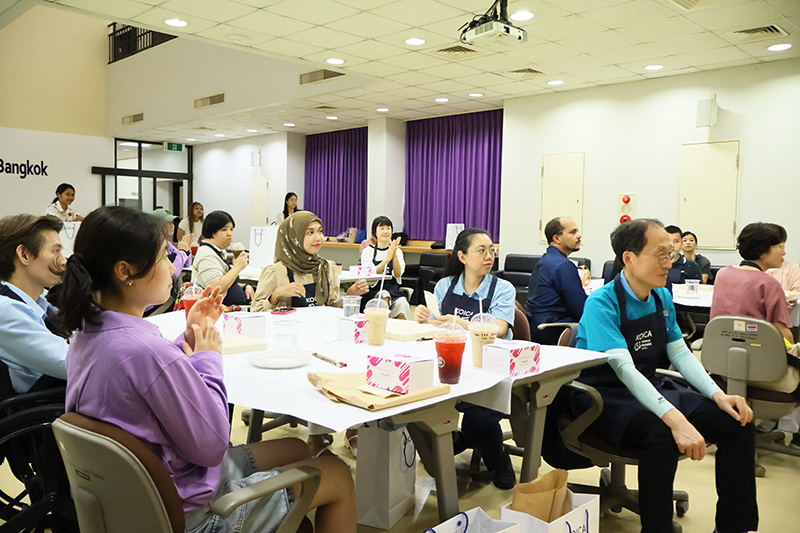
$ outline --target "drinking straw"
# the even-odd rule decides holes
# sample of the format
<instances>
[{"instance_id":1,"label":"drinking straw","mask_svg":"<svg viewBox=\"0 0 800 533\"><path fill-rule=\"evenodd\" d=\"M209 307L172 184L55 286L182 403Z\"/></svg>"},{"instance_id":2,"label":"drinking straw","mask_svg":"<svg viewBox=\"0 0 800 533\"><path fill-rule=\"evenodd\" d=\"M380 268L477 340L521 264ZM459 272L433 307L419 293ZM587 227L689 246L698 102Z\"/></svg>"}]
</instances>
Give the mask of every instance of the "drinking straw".
<instances>
[{"instance_id":1,"label":"drinking straw","mask_svg":"<svg viewBox=\"0 0 800 533\"><path fill-rule=\"evenodd\" d=\"M483 313L482 303L482 299L480 296L479 299L479 309L481 316Z\"/></svg>"},{"instance_id":2,"label":"drinking straw","mask_svg":"<svg viewBox=\"0 0 800 533\"><path fill-rule=\"evenodd\" d=\"M382 273L381 282L379 292L378 294L380 295L382 293L384 282L386 275L386 270L388 267L388 265L386 265Z\"/></svg>"}]
</instances>

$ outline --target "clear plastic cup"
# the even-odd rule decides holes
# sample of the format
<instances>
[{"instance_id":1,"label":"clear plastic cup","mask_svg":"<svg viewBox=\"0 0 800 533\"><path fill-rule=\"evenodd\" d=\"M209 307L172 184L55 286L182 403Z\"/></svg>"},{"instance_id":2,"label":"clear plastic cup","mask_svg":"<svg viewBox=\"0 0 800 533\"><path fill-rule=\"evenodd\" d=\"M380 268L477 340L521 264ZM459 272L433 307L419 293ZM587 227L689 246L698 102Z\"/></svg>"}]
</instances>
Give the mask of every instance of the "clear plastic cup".
<instances>
[{"instance_id":1,"label":"clear plastic cup","mask_svg":"<svg viewBox=\"0 0 800 533\"><path fill-rule=\"evenodd\" d=\"M699 298L700 280L691 279L685 281L686 291L686 298Z\"/></svg>"},{"instance_id":2,"label":"clear plastic cup","mask_svg":"<svg viewBox=\"0 0 800 533\"><path fill-rule=\"evenodd\" d=\"M437 360L439 372L439 379L441 383L452 384L458 384L460 377L463 354L467 338L467 333L459 324L448 322L441 325L435 333L434 338L435 346L437 353Z\"/></svg>"},{"instance_id":3,"label":"clear plastic cup","mask_svg":"<svg viewBox=\"0 0 800 533\"><path fill-rule=\"evenodd\" d=\"M477 368L482 368L483 345L492 344L497 337L499 327L495 318L490 313L481 313L472 316L469 326L470 340L472 351L473 366Z\"/></svg>"},{"instance_id":4,"label":"clear plastic cup","mask_svg":"<svg viewBox=\"0 0 800 533\"><path fill-rule=\"evenodd\" d=\"M299 330L300 322L295 320L280 320L273 323L276 336L276 350L280 352L293 352L297 351L297 341Z\"/></svg>"},{"instance_id":5,"label":"clear plastic cup","mask_svg":"<svg viewBox=\"0 0 800 533\"><path fill-rule=\"evenodd\" d=\"M367 302L364 313L367 321L367 330L368 344L374 346L383 346L385 339L386 325L388 320L389 310L388 304L383 299L373 299Z\"/></svg>"},{"instance_id":6,"label":"clear plastic cup","mask_svg":"<svg viewBox=\"0 0 800 533\"><path fill-rule=\"evenodd\" d=\"M182 297L183 302L185 311L187 318L191 309L198 300L202 297L203 289L197 285L190 285L184 289Z\"/></svg>"},{"instance_id":7,"label":"clear plastic cup","mask_svg":"<svg viewBox=\"0 0 800 533\"><path fill-rule=\"evenodd\" d=\"M361 296L355 296L347 295L343 297L343 305L344 317L348 317L359 314L360 308Z\"/></svg>"}]
</instances>

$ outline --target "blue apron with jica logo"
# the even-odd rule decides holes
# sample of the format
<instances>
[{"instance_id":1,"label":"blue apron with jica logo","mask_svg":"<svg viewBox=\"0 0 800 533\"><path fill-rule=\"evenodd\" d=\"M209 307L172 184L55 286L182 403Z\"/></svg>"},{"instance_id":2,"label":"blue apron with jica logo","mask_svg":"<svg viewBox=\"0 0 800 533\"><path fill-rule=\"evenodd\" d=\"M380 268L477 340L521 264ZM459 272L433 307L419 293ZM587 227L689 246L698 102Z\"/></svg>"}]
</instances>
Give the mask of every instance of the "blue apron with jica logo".
<instances>
[{"instance_id":1,"label":"blue apron with jica logo","mask_svg":"<svg viewBox=\"0 0 800 533\"><path fill-rule=\"evenodd\" d=\"M650 293L655 300L656 308L655 312L634 320L629 320L627 315L625 290L618 274L614 280L614 289L619 303L621 324L620 329L637 370L656 388L663 398L688 416L705 400L702 395L676 382L663 379L656 375L656 369L668 362L666 351L668 336L663 305L656 291ZM619 379L610 365L606 364L583 370L578 381L596 388L603 398L604 410L592 426L592 430L615 447L619 447L624 432L633 416L645 408ZM589 408L589 401L586 395L576 394L574 398L582 409Z\"/></svg>"},{"instance_id":2,"label":"blue apron with jica logo","mask_svg":"<svg viewBox=\"0 0 800 533\"><path fill-rule=\"evenodd\" d=\"M453 279L445 295L440 306L440 310L443 315L453 314L457 317L468 321L471 320L472 316L480 312L480 303L478 299L472 298L465 294L457 295L453 292L461 276L453 276ZM484 312L487 312L491 305L497 283L497 277L491 276L492 279L487 297L483 299L483 306Z\"/></svg>"},{"instance_id":3,"label":"blue apron with jica logo","mask_svg":"<svg viewBox=\"0 0 800 533\"><path fill-rule=\"evenodd\" d=\"M305 292L305 297L291 297L291 308L308 307L313 307L317 306L316 295L316 283L304 284ZM294 283L294 275L292 270L287 267L287 274L290 283Z\"/></svg>"}]
</instances>

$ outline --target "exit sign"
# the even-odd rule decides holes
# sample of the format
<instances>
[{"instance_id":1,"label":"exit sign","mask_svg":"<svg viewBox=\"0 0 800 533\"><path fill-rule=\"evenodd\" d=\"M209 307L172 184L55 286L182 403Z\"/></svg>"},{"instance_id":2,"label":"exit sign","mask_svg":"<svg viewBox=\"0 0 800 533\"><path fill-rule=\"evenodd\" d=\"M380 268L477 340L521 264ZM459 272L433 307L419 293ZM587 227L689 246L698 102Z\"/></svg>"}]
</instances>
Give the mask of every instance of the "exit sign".
<instances>
[{"instance_id":1,"label":"exit sign","mask_svg":"<svg viewBox=\"0 0 800 533\"><path fill-rule=\"evenodd\" d=\"M164 151L180 152L184 151L183 150L184 145L179 143L165 142L164 141L163 146Z\"/></svg>"}]
</instances>

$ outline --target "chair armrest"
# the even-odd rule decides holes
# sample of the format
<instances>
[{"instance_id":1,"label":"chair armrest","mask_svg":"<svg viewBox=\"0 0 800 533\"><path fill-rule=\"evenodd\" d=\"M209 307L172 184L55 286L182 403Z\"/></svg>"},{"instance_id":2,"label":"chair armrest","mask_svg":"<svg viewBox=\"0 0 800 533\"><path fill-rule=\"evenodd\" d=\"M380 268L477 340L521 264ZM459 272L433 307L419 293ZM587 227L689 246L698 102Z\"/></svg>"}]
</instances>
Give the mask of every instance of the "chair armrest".
<instances>
[{"instance_id":1,"label":"chair armrest","mask_svg":"<svg viewBox=\"0 0 800 533\"><path fill-rule=\"evenodd\" d=\"M21 405L25 406L31 404L36 404L44 400L54 400L63 404L66 397L66 391L65 387L57 387L59 388L48 389L36 392L19 394L0 402L0 410L3 410Z\"/></svg>"},{"instance_id":2,"label":"chair armrest","mask_svg":"<svg viewBox=\"0 0 800 533\"><path fill-rule=\"evenodd\" d=\"M543 330L547 328L560 326L561 327L567 327L576 324L573 322L561 322L557 323L543 323L538 325L537 328L539 330Z\"/></svg>"},{"instance_id":3,"label":"chair armrest","mask_svg":"<svg viewBox=\"0 0 800 533\"><path fill-rule=\"evenodd\" d=\"M598 419L604 408L604 403L601 395L595 388L573 380L563 386L588 394L592 400L592 405L565 428L561 433L565 442L578 443L582 433L587 430L592 423Z\"/></svg>"},{"instance_id":4,"label":"chair armrest","mask_svg":"<svg viewBox=\"0 0 800 533\"><path fill-rule=\"evenodd\" d=\"M682 384L693 389L695 388L692 386L681 373L673 370L663 369L656 369L656 375L666 379L672 381Z\"/></svg>"},{"instance_id":5,"label":"chair armrest","mask_svg":"<svg viewBox=\"0 0 800 533\"><path fill-rule=\"evenodd\" d=\"M299 499L297 498L293 509L301 506L304 502L306 511L319 487L321 472L310 466L299 466L275 476L231 492L220 498L211 504L211 512L226 519L238 506L299 483L303 486Z\"/></svg>"}]
</instances>

